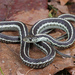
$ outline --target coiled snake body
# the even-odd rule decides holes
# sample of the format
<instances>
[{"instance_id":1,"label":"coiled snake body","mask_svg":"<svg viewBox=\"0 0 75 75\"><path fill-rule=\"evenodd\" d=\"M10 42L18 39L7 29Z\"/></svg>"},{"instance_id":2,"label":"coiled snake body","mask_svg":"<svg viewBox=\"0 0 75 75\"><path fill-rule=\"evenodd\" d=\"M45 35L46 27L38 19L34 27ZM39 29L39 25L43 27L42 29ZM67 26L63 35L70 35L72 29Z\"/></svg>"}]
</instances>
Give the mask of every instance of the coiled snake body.
<instances>
[{"instance_id":1,"label":"coiled snake body","mask_svg":"<svg viewBox=\"0 0 75 75\"><path fill-rule=\"evenodd\" d=\"M28 32L26 25L24 23L17 21L6 21L0 22L0 31L8 30L19 31L19 35L21 36L8 36L0 33L0 40L8 42L20 42L21 45L20 56L23 62L28 66L34 68L41 68L45 67L51 63L55 57L56 53L55 48L54 50L53 46L62 47L68 47L74 43L75 39L75 29L70 22L66 21L69 20L75 21L75 16L73 15L67 14L63 14L65 15L61 15L57 18L49 18L41 20L34 24L31 29L29 35ZM33 43L37 46L45 53L46 53L46 56L42 58L38 59L34 59L29 57L29 46L30 44L28 43ZM46 35L52 30L50 29L54 29L56 28L61 29L67 33L65 35L69 38L66 41L62 42L55 39L49 35ZM50 44L46 42L50 42L52 44Z\"/></svg>"}]
</instances>

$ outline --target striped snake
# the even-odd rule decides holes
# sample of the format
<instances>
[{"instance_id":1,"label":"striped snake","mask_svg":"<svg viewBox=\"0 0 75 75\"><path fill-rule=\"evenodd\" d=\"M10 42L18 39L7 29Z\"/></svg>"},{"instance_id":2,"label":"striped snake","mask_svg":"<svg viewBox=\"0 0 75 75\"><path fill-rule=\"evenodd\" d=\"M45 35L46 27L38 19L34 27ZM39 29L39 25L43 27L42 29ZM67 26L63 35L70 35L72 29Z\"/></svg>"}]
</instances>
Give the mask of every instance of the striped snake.
<instances>
[{"instance_id":1,"label":"striped snake","mask_svg":"<svg viewBox=\"0 0 75 75\"><path fill-rule=\"evenodd\" d=\"M21 46L20 49L21 47L20 52L20 57L25 64L26 65L33 68L43 68L47 66L52 62L56 55L56 51L54 47L54 46L61 47L68 47L74 43L75 39L75 34L74 36L75 29L70 22L66 21L68 20L75 21L75 15L68 14L65 14L61 15L57 18L49 18L41 20L35 23L32 27L29 34L28 35L28 31L26 25L24 23L17 21L4 21L0 22L0 31L8 31L6 30L13 31L17 31L19 32L19 36L8 36L1 33L0 34L0 40L4 42L14 42L12 43L20 42ZM44 52L46 55L45 57L38 59L34 59L29 57L29 49L30 43L34 43L39 49L40 47L40 50ZM52 36L48 35L47 34L53 29L55 29L56 28L60 29L66 32L66 34L56 39L55 40ZM62 42L58 40L65 38L63 37L68 37L68 39L67 40ZM60 54L59 50L58 53ZM50 43L52 44L49 44Z\"/></svg>"}]
</instances>

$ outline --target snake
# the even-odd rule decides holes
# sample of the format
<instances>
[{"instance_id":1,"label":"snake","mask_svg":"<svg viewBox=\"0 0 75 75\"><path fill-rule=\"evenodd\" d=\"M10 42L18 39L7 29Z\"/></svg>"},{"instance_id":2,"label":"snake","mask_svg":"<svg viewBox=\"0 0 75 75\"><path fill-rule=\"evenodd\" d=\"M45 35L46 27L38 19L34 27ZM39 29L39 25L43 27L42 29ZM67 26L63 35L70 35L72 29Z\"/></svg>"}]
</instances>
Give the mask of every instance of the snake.
<instances>
[{"instance_id":1,"label":"snake","mask_svg":"<svg viewBox=\"0 0 75 75\"><path fill-rule=\"evenodd\" d=\"M55 56L56 51L55 53L53 47L48 44L46 46L46 43L44 43L45 45L43 47L44 51L45 49L47 54L48 52L47 56L39 59L34 59L29 57L29 43L27 43L24 41L23 40L27 35L28 37L28 30L25 24L21 22L17 21L1 21L0 24L0 31L18 31L19 33L20 38L13 36L9 36L2 34L0 34L0 41L9 42L16 42L17 40L17 43L19 39L20 43L20 46L21 44L20 49L20 57L25 64L26 65L33 68L42 68L46 66L50 63L52 63L47 61L52 61Z\"/></svg>"},{"instance_id":2,"label":"snake","mask_svg":"<svg viewBox=\"0 0 75 75\"><path fill-rule=\"evenodd\" d=\"M39 21L35 23L32 27L30 31L30 33L28 33L28 30L25 24L21 22L17 21L4 21L0 22L0 31L8 31L6 30L13 31L17 31L19 32L19 36L8 36L1 33L0 34L0 39L1 41L10 42L20 42L21 46L20 47L20 57L25 64L26 65L33 68L43 68L49 65L54 59L56 55L56 52L54 47L52 46L63 47L68 47L74 43L75 39L75 34L74 36L75 29L71 23L66 20L68 20L72 19L70 20L75 21L75 16L70 14L64 14L62 15L61 15L57 18L47 18ZM53 28L57 28L62 30L66 32L68 34L64 34L68 37L67 41L62 42L55 39L51 36L46 34L52 29L55 29ZM36 59L30 58L29 53L29 49L30 43L33 43L41 49L41 51L43 51L46 55L45 57L38 59ZM49 42L52 44L47 43Z\"/></svg>"}]
</instances>

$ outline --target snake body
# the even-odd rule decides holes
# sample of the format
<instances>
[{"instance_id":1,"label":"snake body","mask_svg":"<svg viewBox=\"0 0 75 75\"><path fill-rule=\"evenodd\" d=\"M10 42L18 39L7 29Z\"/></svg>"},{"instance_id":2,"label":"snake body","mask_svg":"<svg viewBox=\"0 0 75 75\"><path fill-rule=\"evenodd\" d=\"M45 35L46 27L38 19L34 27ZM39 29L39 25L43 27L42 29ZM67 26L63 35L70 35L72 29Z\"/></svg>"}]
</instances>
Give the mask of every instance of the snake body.
<instances>
[{"instance_id":1,"label":"snake body","mask_svg":"<svg viewBox=\"0 0 75 75\"><path fill-rule=\"evenodd\" d=\"M56 52L52 45L54 45L60 47L68 47L73 44L75 40L75 36L74 34L75 30L71 23L70 23L66 20L68 20L72 19L70 20L75 21L75 16L73 15L66 14L62 15L57 18L49 18L41 20L34 24L31 29L29 35L28 32L26 25L24 23L17 21L6 21L0 22L0 31L8 30L19 31L19 35L21 36L8 36L0 33L0 40L8 42L20 42L21 46L20 49L21 47L20 52L20 57L25 64L30 67L35 68L41 68L45 67L51 63L55 57L56 53ZM55 28L57 28L61 29L67 33L68 39L67 41L61 42L46 34L50 32L48 31ZM34 59L29 57L29 48L30 44L28 43L33 43L37 46L45 53L46 53L46 56L42 58L38 59ZM51 46L48 42L47 44L47 41L51 43L52 44ZM33 36L28 36L31 35ZM65 19L62 19L63 18Z\"/></svg>"},{"instance_id":2,"label":"snake body","mask_svg":"<svg viewBox=\"0 0 75 75\"><path fill-rule=\"evenodd\" d=\"M36 38L35 39L33 39L33 43L36 40L38 43L39 41L48 41L54 45L59 47L68 47L69 45L73 44L74 40L75 40L75 35L74 35L75 30L74 27L69 22L65 20L60 18L48 18L48 19L44 19L44 20L42 20L33 26L30 32L31 35L36 35L37 39ZM46 34L39 34L42 33L44 31L49 29L58 28L64 30L68 34L68 40L64 42L61 42L53 38L53 37L51 37L50 35L46 35ZM31 41L32 42L32 40ZM37 34L37 35L36 34ZM29 42L29 41L28 41Z\"/></svg>"},{"instance_id":3,"label":"snake body","mask_svg":"<svg viewBox=\"0 0 75 75\"><path fill-rule=\"evenodd\" d=\"M15 21L2 21L4 22L0 22L0 29L1 31L5 31L10 30L8 31L12 30L15 31L19 31L20 41L21 46L20 49L21 47L20 52L20 57L25 64L30 67L37 68L42 68L50 64L53 59L55 57L56 51L55 53L53 47L48 44L46 46L46 43L44 43L43 49L47 51L46 52L47 56L43 58L37 59L33 59L29 57L29 44L23 41L23 40L27 35L28 37L28 31L26 25L21 22ZM18 43L19 38L17 37L12 36L8 36L1 34L0 33L1 37L0 35L0 40L10 42L16 42L17 41Z\"/></svg>"}]
</instances>

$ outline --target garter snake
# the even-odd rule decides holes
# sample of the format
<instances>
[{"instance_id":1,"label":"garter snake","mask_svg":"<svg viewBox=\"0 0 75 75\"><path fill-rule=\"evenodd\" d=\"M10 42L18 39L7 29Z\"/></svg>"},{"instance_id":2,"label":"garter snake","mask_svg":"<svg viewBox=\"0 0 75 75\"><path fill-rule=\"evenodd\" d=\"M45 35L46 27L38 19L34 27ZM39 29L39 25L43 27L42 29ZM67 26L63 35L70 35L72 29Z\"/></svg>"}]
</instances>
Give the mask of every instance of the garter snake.
<instances>
[{"instance_id":1,"label":"garter snake","mask_svg":"<svg viewBox=\"0 0 75 75\"><path fill-rule=\"evenodd\" d=\"M42 46L45 51L45 52L47 55L48 56L38 59L33 59L29 57L29 44L22 40L27 36L28 36L28 31L26 25L24 23L17 21L3 21L1 22L0 23L0 29L1 31L5 31L10 30L8 31L12 30L15 31L19 31L20 41L21 46L20 49L21 47L20 52L20 57L25 64L26 65L30 67L37 68L42 68L46 66L51 63L51 62L55 56L55 52L56 53L51 45L44 43L44 46ZM19 38L18 37L3 35L4 34L0 34L0 39L1 41L12 42L18 42Z\"/></svg>"},{"instance_id":2,"label":"garter snake","mask_svg":"<svg viewBox=\"0 0 75 75\"><path fill-rule=\"evenodd\" d=\"M50 64L53 60L56 54L56 52L53 47L53 46L49 44L46 42L45 41L48 41L54 45L60 47L67 47L71 45L72 45L75 40L75 36L74 34L75 30L74 28L67 20L69 20L71 20L67 18L72 18L74 22L75 18L75 16L74 15L70 16L72 15L66 15L68 14L61 16L58 17L60 18L49 18L41 20L34 24L31 29L29 35L28 35L28 31L26 25L24 23L16 21L6 21L0 22L0 31L9 30L14 30L14 31L18 30L20 35L19 37L17 36L9 36L1 34L0 35L0 40L10 42L20 42L21 45L20 56L22 60L27 66L35 68L42 68ZM68 40L65 42L61 42L57 40L52 37L45 34L43 33L48 33L50 29L55 29L53 28L58 28L63 30L67 33L68 37ZM33 59L29 57L29 43L33 43L32 42L40 48L41 48L42 51L46 53L46 57L38 59ZM35 42L40 42L38 41L44 41L44 42L37 43ZM66 20L64 19L61 18L65 18L68 19ZM30 35L31 35L33 36L28 36Z\"/></svg>"}]
</instances>

